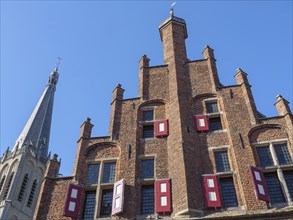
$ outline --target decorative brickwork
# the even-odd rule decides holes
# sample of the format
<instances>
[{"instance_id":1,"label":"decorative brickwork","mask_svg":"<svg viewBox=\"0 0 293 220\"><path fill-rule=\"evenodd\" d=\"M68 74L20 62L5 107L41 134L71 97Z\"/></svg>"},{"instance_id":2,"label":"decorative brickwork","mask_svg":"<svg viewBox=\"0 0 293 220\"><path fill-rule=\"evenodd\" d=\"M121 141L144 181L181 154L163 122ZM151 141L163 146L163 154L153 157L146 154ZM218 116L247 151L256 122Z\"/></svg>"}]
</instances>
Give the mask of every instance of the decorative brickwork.
<instances>
[{"instance_id":1,"label":"decorative brickwork","mask_svg":"<svg viewBox=\"0 0 293 220\"><path fill-rule=\"evenodd\" d=\"M279 96L275 104L280 116L267 118L257 111L246 73L239 68L235 74L236 85L224 86L220 83L213 49L208 46L204 48L202 60L190 61L187 57L185 43L187 32L185 20L172 15L161 24L159 29L163 46L164 62L162 66L150 66L148 57L144 54L139 63L139 98L123 99L124 90L120 84L114 89L109 130L109 137L91 137L91 130L93 126L88 118L82 125L78 143L72 178L46 178L42 186L42 197L44 201L39 203L38 215L42 219L51 219L57 216L62 219L62 205L58 208L56 201L66 194L66 187L70 182L84 187L84 193L96 193L95 207L90 214L97 218L111 216L107 210L116 205L124 210L118 214L111 219L153 219L162 218L166 219L192 217L215 219L248 218L293 217L292 199L289 193L291 188L287 170L293 170L293 165L289 162L284 169L278 163L278 157L287 151L275 153L274 143L281 143L283 148L288 149L289 154L293 159L292 138L293 134L292 115L287 101ZM257 199L254 189L258 186L254 181L260 181L257 174L252 179L251 166L260 168L264 174L272 173L280 180L286 203L276 205ZM101 178L105 175L115 175L115 182L125 179L123 208L120 201L113 202L112 207L103 200L105 193L111 194L111 190L120 193L119 189L113 189L114 183L102 183ZM274 164L270 167L261 167L257 148L264 145L269 146L268 153L272 154ZM99 171L94 178L98 180L92 184L87 183L89 164L99 164ZM157 179L163 183L167 178L170 185L171 208L169 209L168 199L159 195L169 195L165 188L154 187ZM152 134L158 130L156 121L167 121L169 126L160 128L169 130L162 136ZM105 168L107 163L115 163L116 170L109 171ZM82 219L86 201L83 197L79 218ZM208 123L205 129L196 129L196 123ZM154 160L153 165L142 165L142 160ZM147 178L142 177L142 169L155 169L150 172L146 170ZM159 210L168 210L168 213L154 213L155 207ZM203 183L209 176L211 180L207 183ZM265 192L260 187L258 193ZM217 208L213 208L211 204L216 204ZM194 119L205 119L200 122ZM287 176L284 178L283 169Z\"/></svg>"}]
</instances>

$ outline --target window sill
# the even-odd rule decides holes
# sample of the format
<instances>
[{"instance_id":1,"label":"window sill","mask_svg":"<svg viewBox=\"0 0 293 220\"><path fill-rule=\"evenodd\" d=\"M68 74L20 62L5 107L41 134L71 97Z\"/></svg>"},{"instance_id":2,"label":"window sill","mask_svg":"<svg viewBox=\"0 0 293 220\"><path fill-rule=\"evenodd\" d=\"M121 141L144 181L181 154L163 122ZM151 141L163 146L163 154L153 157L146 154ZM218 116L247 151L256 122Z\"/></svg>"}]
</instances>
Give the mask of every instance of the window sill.
<instances>
[{"instance_id":1,"label":"window sill","mask_svg":"<svg viewBox=\"0 0 293 220\"><path fill-rule=\"evenodd\" d=\"M283 208L287 206L288 206L290 205L286 202L287 203L282 203L272 204L270 203L269 207L272 208Z\"/></svg>"},{"instance_id":2,"label":"window sill","mask_svg":"<svg viewBox=\"0 0 293 220\"><path fill-rule=\"evenodd\" d=\"M141 214L143 215L139 215L135 218L138 220L151 219L157 219L157 218L156 214Z\"/></svg>"},{"instance_id":3,"label":"window sill","mask_svg":"<svg viewBox=\"0 0 293 220\"><path fill-rule=\"evenodd\" d=\"M233 207L221 208L221 211L242 211L245 209L241 206L237 206L239 207Z\"/></svg>"},{"instance_id":4,"label":"window sill","mask_svg":"<svg viewBox=\"0 0 293 220\"><path fill-rule=\"evenodd\" d=\"M216 176L222 176L220 177L225 176L232 176L233 175L233 171L226 171L222 172L218 172L217 171Z\"/></svg>"},{"instance_id":5,"label":"window sill","mask_svg":"<svg viewBox=\"0 0 293 220\"><path fill-rule=\"evenodd\" d=\"M206 116L211 117L216 116L218 116L224 113L222 112L214 112L212 113L206 113Z\"/></svg>"},{"instance_id":6,"label":"window sill","mask_svg":"<svg viewBox=\"0 0 293 220\"><path fill-rule=\"evenodd\" d=\"M115 182L110 182L112 183L100 183L101 186L110 186L114 185Z\"/></svg>"},{"instance_id":7,"label":"window sill","mask_svg":"<svg viewBox=\"0 0 293 220\"><path fill-rule=\"evenodd\" d=\"M285 164L277 166L279 168L293 168L293 163L289 163L291 164Z\"/></svg>"},{"instance_id":8,"label":"window sill","mask_svg":"<svg viewBox=\"0 0 293 220\"><path fill-rule=\"evenodd\" d=\"M150 185L154 184L155 178L142 178L144 179L140 179L140 181L142 184L143 185Z\"/></svg>"},{"instance_id":9,"label":"window sill","mask_svg":"<svg viewBox=\"0 0 293 220\"><path fill-rule=\"evenodd\" d=\"M220 130L210 131L207 133L211 134L218 133L223 133L227 132L227 129L224 129Z\"/></svg>"}]
</instances>

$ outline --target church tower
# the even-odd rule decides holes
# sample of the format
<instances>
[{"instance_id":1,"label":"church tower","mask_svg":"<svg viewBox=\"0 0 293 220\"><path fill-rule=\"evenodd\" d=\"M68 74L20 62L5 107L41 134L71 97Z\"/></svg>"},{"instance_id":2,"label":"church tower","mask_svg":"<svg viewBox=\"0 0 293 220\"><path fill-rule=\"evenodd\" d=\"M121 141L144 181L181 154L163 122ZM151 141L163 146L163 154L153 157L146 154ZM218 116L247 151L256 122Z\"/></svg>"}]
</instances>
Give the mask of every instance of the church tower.
<instances>
[{"instance_id":1,"label":"church tower","mask_svg":"<svg viewBox=\"0 0 293 220\"><path fill-rule=\"evenodd\" d=\"M0 159L0 219L7 219L11 220L24 219L32 219L43 176L46 169L46 164L50 158L48 154L48 150L50 135L50 131L52 116L54 96L59 75L57 66L51 74L50 74L48 82L37 104L20 135L16 141L15 145L10 152L9 147Z\"/></svg>"}]
</instances>

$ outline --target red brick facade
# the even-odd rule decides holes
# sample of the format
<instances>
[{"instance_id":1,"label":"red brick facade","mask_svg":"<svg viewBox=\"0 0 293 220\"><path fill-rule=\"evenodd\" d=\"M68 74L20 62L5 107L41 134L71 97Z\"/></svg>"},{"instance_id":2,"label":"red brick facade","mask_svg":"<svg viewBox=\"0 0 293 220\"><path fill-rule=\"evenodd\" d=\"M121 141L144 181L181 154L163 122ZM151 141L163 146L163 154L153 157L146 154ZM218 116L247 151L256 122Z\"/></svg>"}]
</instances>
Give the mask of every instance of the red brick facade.
<instances>
[{"instance_id":1,"label":"red brick facade","mask_svg":"<svg viewBox=\"0 0 293 220\"><path fill-rule=\"evenodd\" d=\"M65 199L69 183L76 184L84 188L78 219L111 218L109 203L105 202L113 189L114 182L125 179L123 211L111 219L170 218L198 217L219 219L244 218L288 218L293 215L293 166L292 162L293 150L293 117L287 101L279 95L275 104L280 116L267 118L257 111L246 73L239 68L235 74L236 85L224 86L219 81L213 49L208 46L204 48L202 60L191 61L187 59L185 44L187 33L185 20L172 16L160 26L161 39L163 44L164 64L160 66L149 66L149 60L145 54L141 59L139 70L139 98L123 99L123 90L120 84L114 89L110 122L109 137L91 137L91 130L93 126L88 118L82 125L73 172L73 177L55 178L49 172L43 183L35 219L71 219L63 216ZM143 196L156 194L157 187L154 191L155 180L171 179L171 212L159 213L154 208L156 203L165 201L155 201L152 195L150 201ZM256 198L250 166L258 167L263 170L269 190L271 202L267 203ZM205 197L203 175L216 175L220 194L210 196L221 203L221 207L216 209L208 206L208 201ZM210 126L208 131L197 130L195 116L205 116ZM168 129L168 135L156 137L154 123L160 120L168 120L161 129ZM154 159L154 169L144 165L146 159ZM283 193L283 197L274 196L274 191ZM270 164L264 165L267 157L271 158ZM146 171L151 172L150 176L142 177ZM270 155L263 159L266 155L259 150L263 150ZM276 190L275 182L279 184ZM114 180L110 178L114 174Z\"/></svg>"}]
</instances>

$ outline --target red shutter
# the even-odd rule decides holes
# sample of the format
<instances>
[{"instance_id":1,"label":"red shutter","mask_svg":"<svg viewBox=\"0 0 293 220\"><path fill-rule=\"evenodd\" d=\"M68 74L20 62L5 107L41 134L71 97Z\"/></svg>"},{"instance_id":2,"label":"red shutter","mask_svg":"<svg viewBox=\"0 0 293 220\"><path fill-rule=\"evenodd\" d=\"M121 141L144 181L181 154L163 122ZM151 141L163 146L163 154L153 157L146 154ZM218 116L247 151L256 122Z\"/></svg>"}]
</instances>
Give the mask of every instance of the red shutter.
<instances>
[{"instance_id":1,"label":"red shutter","mask_svg":"<svg viewBox=\"0 0 293 220\"><path fill-rule=\"evenodd\" d=\"M219 190L217 177L214 175L203 175L203 185L205 193L206 206L209 207L221 207L221 202Z\"/></svg>"},{"instance_id":2,"label":"red shutter","mask_svg":"<svg viewBox=\"0 0 293 220\"><path fill-rule=\"evenodd\" d=\"M78 218L78 213L80 208L81 198L83 192L83 188L79 186L71 184L70 184L68 188L67 196L64 209L64 216L75 218Z\"/></svg>"},{"instance_id":3,"label":"red shutter","mask_svg":"<svg viewBox=\"0 0 293 220\"><path fill-rule=\"evenodd\" d=\"M170 183L171 185L171 180L169 179L157 179L159 180L155 180L155 209L156 213L170 213L171 211L171 188Z\"/></svg>"},{"instance_id":4,"label":"red shutter","mask_svg":"<svg viewBox=\"0 0 293 220\"><path fill-rule=\"evenodd\" d=\"M114 188L112 204L112 211L111 215L114 215L123 212L124 199L124 195L125 181L126 180L122 179L120 180L114 184Z\"/></svg>"},{"instance_id":5,"label":"red shutter","mask_svg":"<svg viewBox=\"0 0 293 220\"><path fill-rule=\"evenodd\" d=\"M195 116L195 126L197 131L207 131L209 130L209 126L207 116L203 115L199 116Z\"/></svg>"},{"instance_id":6,"label":"red shutter","mask_svg":"<svg viewBox=\"0 0 293 220\"><path fill-rule=\"evenodd\" d=\"M168 136L168 120L159 120L161 121L156 121L155 124L155 135L156 137L163 136Z\"/></svg>"},{"instance_id":7,"label":"red shutter","mask_svg":"<svg viewBox=\"0 0 293 220\"><path fill-rule=\"evenodd\" d=\"M265 202L269 202L269 195L268 190L266 184L266 182L264 177L263 172L261 169L251 166L250 168L250 172L252 176L253 179L254 189L257 199L267 201Z\"/></svg>"}]
</instances>

